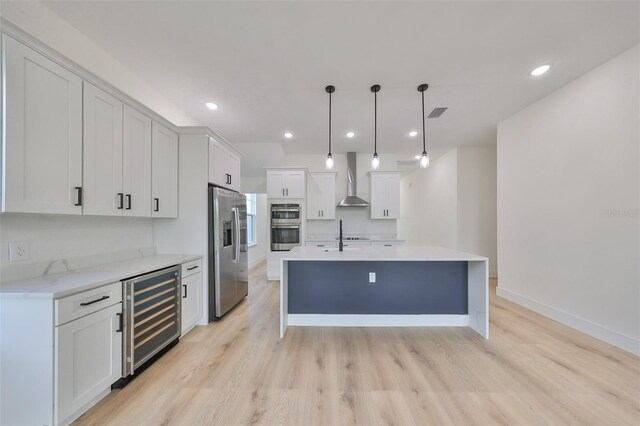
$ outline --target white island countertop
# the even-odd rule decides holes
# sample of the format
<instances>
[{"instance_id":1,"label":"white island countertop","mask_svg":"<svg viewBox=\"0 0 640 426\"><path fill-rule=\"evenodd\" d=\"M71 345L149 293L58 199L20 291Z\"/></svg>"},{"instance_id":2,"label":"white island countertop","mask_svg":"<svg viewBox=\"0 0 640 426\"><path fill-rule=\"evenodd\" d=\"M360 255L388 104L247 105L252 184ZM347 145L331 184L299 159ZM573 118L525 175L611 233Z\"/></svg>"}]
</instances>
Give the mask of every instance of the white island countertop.
<instances>
[{"instance_id":1,"label":"white island countertop","mask_svg":"<svg viewBox=\"0 0 640 426\"><path fill-rule=\"evenodd\" d=\"M111 263L101 265L69 272L62 274L41 276L33 278L5 283L0 285L0 298L24 298L57 299L69 296L77 293L106 285L170 266L177 265L202 258L202 255L167 254L157 254Z\"/></svg>"},{"instance_id":2,"label":"white island countertop","mask_svg":"<svg viewBox=\"0 0 640 426\"><path fill-rule=\"evenodd\" d=\"M338 249L329 249L307 246L298 246L288 252L282 257L282 261L488 261L488 258L472 254L437 246L403 246L381 247L345 247L343 252L339 252Z\"/></svg>"}]
</instances>

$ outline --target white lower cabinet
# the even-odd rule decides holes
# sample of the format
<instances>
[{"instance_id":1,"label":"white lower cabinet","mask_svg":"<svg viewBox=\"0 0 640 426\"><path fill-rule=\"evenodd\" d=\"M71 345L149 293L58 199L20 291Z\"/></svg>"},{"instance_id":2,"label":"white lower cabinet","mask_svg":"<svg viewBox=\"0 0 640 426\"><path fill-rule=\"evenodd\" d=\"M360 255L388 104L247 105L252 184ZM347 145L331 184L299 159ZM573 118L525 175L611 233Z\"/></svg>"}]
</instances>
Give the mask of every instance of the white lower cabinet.
<instances>
[{"instance_id":1,"label":"white lower cabinet","mask_svg":"<svg viewBox=\"0 0 640 426\"><path fill-rule=\"evenodd\" d=\"M55 392L55 420L58 425L74 419L87 404L91 403L104 392L110 390L110 386L120 378L122 373L122 331L120 327L120 317L122 313L122 304L118 303L55 328L55 370L54 374Z\"/></svg>"},{"instance_id":2,"label":"white lower cabinet","mask_svg":"<svg viewBox=\"0 0 640 426\"><path fill-rule=\"evenodd\" d=\"M317 241L313 242L306 242L305 245L306 246L321 248L338 248L338 242L336 241Z\"/></svg>"},{"instance_id":3,"label":"white lower cabinet","mask_svg":"<svg viewBox=\"0 0 640 426\"><path fill-rule=\"evenodd\" d=\"M404 241L372 241L371 244L372 247L378 247L382 246L387 247L391 247L404 245Z\"/></svg>"},{"instance_id":4,"label":"white lower cabinet","mask_svg":"<svg viewBox=\"0 0 640 426\"><path fill-rule=\"evenodd\" d=\"M203 285L202 276L202 272L198 272L182 278L182 302L181 306L182 312L182 335L186 334L189 331L200 321L202 314L202 289Z\"/></svg>"}]
</instances>

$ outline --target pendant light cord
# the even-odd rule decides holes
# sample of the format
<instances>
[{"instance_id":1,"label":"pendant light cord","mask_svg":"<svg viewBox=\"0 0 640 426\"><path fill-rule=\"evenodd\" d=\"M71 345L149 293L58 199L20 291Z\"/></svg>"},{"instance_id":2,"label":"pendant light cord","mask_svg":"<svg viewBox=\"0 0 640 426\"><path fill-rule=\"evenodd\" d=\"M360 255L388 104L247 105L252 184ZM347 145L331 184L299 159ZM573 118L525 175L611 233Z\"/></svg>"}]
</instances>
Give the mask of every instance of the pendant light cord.
<instances>
[{"instance_id":1,"label":"pendant light cord","mask_svg":"<svg viewBox=\"0 0 640 426\"><path fill-rule=\"evenodd\" d=\"M378 155L377 154L377 92L378 91L374 92L374 154Z\"/></svg>"},{"instance_id":2,"label":"pendant light cord","mask_svg":"<svg viewBox=\"0 0 640 426\"><path fill-rule=\"evenodd\" d=\"M329 92L329 154L331 154L331 137L332 119L332 94L333 93Z\"/></svg>"},{"instance_id":3,"label":"pendant light cord","mask_svg":"<svg viewBox=\"0 0 640 426\"><path fill-rule=\"evenodd\" d=\"M424 91L421 92L422 98L422 118L423 124L422 122L423 138L423 152L427 151L426 150L426 140L425 121L425 114L424 95Z\"/></svg>"}]
</instances>

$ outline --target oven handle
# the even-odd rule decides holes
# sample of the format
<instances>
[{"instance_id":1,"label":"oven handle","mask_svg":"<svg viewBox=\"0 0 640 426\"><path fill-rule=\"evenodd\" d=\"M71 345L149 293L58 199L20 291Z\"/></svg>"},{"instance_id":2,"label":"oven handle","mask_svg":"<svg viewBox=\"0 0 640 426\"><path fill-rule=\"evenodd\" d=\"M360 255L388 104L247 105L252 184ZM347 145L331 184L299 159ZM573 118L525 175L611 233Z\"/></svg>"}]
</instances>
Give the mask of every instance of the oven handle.
<instances>
[{"instance_id":1,"label":"oven handle","mask_svg":"<svg viewBox=\"0 0 640 426\"><path fill-rule=\"evenodd\" d=\"M286 225L272 224L272 229L285 228L285 229L300 228L301 225Z\"/></svg>"}]
</instances>

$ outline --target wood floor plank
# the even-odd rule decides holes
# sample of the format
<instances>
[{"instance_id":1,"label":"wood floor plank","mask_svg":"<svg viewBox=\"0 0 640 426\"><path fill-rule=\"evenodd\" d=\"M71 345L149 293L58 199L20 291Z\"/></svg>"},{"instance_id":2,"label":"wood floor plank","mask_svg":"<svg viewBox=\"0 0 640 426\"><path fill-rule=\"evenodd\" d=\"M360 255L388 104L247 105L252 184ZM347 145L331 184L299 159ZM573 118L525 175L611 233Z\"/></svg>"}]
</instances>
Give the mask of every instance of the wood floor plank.
<instances>
[{"instance_id":1,"label":"wood floor plank","mask_svg":"<svg viewBox=\"0 0 640 426\"><path fill-rule=\"evenodd\" d=\"M640 424L640 358L578 332L496 296L494 280L491 295L490 341L485 340L468 328L334 328L290 327L284 340L279 338L279 282L266 280L265 265L251 270L249 297L219 322L197 327L182 339L180 343L123 389L112 393L76 421L78 425L416 425L429 424L512 425L573 424L598 425Z\"/></svg>"}]
</instances>

